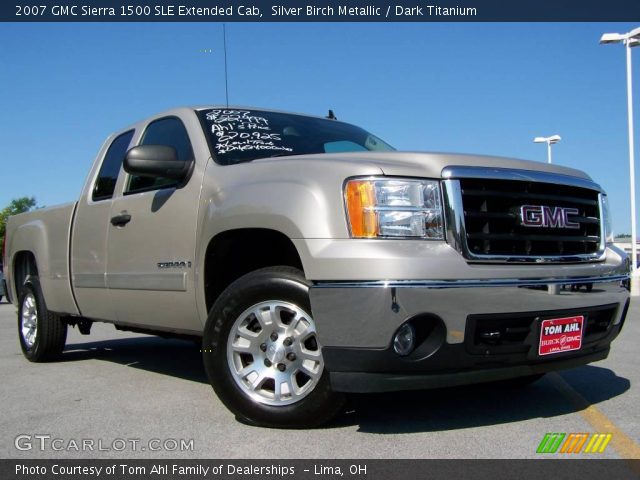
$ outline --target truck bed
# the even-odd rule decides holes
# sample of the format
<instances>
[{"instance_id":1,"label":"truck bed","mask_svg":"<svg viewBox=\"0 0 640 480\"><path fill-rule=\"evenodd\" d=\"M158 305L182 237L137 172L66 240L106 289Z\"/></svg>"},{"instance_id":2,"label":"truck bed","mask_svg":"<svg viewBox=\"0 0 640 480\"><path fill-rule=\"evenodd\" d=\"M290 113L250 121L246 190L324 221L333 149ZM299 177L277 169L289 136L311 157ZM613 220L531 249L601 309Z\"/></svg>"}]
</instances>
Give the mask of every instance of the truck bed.
<instances>
[{"instance_id":1,"label":"truck bed","mask_svg":"<svg viewBox=\"0 0 640 480\"><path fill-rule=\"evenodd\" d=\"M40 209L10 217L7 225L6 250L8 263L5 267L8 287L12 289L12 298L17 300L16 281L20 282L25 279L14 279L13 261L21 251L29 251L35 253L39 280L50 311L77 315L78 311L72 292L70 270L69 251L71 227L77 203L73 202L65 204Z\"/></svg>"}]
</instances>

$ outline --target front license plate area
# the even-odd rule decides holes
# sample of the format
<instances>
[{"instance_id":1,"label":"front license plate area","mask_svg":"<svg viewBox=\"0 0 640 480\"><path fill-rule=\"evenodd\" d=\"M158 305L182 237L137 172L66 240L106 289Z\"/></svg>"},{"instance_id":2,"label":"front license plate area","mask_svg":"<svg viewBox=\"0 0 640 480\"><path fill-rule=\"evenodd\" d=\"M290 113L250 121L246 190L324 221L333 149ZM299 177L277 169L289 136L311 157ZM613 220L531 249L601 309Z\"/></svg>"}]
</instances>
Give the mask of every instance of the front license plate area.
<instances>
[{"instance_id":1,"label":"front license plate area","mask_svg":"<svg viewBox=\"0 0 640 480\"><path fill-rule=\"evenodd\" d=\"M584 328L584 315L541 320L540 329L540 336L538 352L540 356L552 355L570 351L578 350L581 348Z\"/></svg>"}]
</instances>

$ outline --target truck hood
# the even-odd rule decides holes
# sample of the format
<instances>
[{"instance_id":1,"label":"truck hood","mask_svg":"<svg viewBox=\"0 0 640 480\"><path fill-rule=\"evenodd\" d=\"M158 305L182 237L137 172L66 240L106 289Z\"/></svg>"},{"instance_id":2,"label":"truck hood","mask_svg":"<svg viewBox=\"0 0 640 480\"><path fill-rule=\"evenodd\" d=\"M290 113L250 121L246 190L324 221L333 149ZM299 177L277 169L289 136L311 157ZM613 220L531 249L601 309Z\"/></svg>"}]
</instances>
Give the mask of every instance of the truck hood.
<instances>
[{"instance_id":1,"label":"truck hood","mask_svg":"<svg viewBox=\"0 0 640 480\"><path fill-rule=\"evenodd\" d=\"M258 162L288 163L293 161L297 163L298 168L302 166L300 162L307 161L314 161L323 162L327 168L334 163L338 163L343 167L349 163L359 166L367 165L379 168L384 175L440 178L444 168L455 166L501 168L517 169L566 175L591 180L587 174L579 170L546 163L502 157L463 154L420 152L392 152L364 152L306 155L291 157L282 157L262 159Z\"/></svg>"}]
</instances>

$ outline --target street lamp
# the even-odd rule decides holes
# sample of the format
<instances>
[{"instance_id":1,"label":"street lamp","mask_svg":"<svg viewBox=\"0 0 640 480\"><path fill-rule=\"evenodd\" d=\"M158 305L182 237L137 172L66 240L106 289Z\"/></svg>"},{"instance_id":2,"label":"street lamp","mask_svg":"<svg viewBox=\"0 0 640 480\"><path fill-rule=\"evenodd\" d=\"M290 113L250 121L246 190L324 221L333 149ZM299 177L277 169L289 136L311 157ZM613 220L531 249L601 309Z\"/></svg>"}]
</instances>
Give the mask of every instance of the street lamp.
<instances>
[{"instance_id":1,"label":"street lamp","mask_svg":"<svg viewBox=\"0 0 640 480\"><path fill-rule=\"evenodd\" d=\"M600 40L600 44L624 43L626 49L627 96L628 124L629 153L630 190L631 210L631 218L632 268L632 279L631 283L632 287L631 294L635 296L640 295L640 284L638 276L637 253L636 207L635 188L635 165L634 144L633 121L632 88L632 77L631 48L635 47L640 45L640 26L625 34L611 33L603 34Z\"/></svg>"},{"instance_id":2,"label":"street lamp","mask_svg":"<svg viewBox=\"0 0 640 480\"><path fill-rule=\"evenodd\" d=\"M551 145L558 143L562 138L558 135L554 135L549 137L535 137L533 141L536 143L547 143L547 152L548 164L552 164Z\"/></svg>"}]
</instances>

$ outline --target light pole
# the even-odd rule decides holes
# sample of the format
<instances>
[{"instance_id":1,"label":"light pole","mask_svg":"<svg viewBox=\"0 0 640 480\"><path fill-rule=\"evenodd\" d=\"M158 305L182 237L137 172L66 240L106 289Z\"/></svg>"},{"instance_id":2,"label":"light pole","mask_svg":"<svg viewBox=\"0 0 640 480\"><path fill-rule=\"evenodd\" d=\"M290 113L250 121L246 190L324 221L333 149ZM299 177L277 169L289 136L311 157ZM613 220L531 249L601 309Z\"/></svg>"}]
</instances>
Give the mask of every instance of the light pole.
<instances>
[{"instance_id":1,"label":"light pole","mask_svg":"<svg viewBox=\"0 0 640 480\"><path fill-rule=\"evenodd\" d=\"M551 145L558 143L562 138L558 135L554 135L549 137L535 137L533 141L536 143L547 143L547 155L548 163L551 164L552 162Z\"/></svg>"},{"instance_id":2,"label":"light pole","mask_svg":"<svg viewBox=\"0 0 640 480\"><path fill-rule=\"evenodd\" d=\"M600 40L600 44L624 43L626 52L627 99L628 121L629 155L630 189L631 213L631 218L632 268L631 293L634 297L640 295L640 284L638 276L637 253L636 208L635 183L635 166L634 143L633 120L632 87L632 75L631 48L640 45L640 27L624 34L612 33L603 34Z\"/></svg>"}]
</instances>

